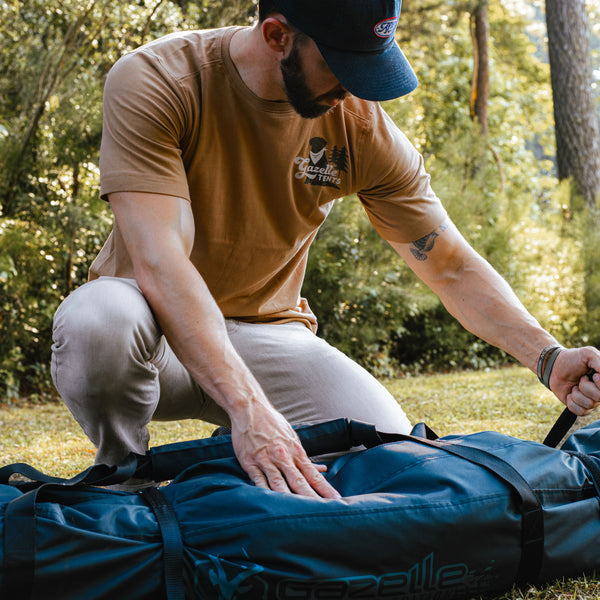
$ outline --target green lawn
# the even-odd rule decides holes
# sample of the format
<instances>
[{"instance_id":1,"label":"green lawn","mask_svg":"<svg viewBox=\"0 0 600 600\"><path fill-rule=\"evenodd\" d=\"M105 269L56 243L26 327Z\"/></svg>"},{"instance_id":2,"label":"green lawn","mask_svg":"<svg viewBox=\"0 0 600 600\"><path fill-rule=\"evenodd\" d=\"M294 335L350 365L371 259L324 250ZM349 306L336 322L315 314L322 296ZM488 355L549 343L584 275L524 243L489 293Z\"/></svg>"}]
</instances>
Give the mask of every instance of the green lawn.
<instances>
[{"instance_id":1,"label":"green lawn","mask_svg":"<svg viewBox=\"0 0 600 600\"><path fill-rule=\"evenodd\" d=\"M385 382L388 388L401 404L413 423L424 421L440 435L467 433L484 430L492 430L526 439L542 441L551 426L564 408L549 391L542 386L531 372L524 368L513 367L504 369L424 376L394 380Z\"/></svg>"},{"instance_id":2,"label":"green lawn","mask_svg":"<svg viewBox=\"0 0 600 600\"><path fill-rule=\"evenodd\" d=\"M539 384L535 376L523 368L514 367L496 370L414 377L385 381L386 386L402 405L412 422L425 421L440 435L488 430L493 430L527 439L541 441L563 408L553 396ZM27 462L52 475L71 476L93 463L94 449L64 406L58 403L0 405L0 465L15 462ZM595 578L582 578L558 583L546 588L516 589L500 598L508 600L600 600L600 581ZM151 446L210 435L213 426L200 422L151 423ZM579 419L578 427L600 416Z\"/></svg>"}]
</instances>

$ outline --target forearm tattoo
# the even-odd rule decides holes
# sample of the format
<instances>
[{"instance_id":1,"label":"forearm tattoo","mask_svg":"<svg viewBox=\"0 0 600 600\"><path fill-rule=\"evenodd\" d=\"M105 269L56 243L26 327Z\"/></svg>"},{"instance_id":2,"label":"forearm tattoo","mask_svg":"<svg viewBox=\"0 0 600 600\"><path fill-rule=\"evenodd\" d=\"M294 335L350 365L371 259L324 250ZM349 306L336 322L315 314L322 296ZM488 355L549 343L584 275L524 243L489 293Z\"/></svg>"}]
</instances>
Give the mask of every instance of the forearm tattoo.
<instances>
[{"instance_id":1,"label":"forearm tattoo","mask_svg":"<svg viewBox=\"0 0 600 600\"><path fill-rule=\"evenodd\" d=\"M415 258L420 261L424 261L428 259L428 253L432 250L439 235L449 227L444 222L438 229L412 243L410 250Z\"/></svg>"}]
</instances>

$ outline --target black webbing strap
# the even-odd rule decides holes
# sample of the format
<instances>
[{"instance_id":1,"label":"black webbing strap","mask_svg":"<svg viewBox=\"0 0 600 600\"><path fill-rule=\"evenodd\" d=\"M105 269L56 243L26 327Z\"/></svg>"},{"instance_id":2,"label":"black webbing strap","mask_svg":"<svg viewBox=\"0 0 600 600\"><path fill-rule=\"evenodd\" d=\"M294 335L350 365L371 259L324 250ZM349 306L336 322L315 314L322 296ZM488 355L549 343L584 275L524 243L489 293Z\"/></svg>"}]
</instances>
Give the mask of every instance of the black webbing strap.
<instances>
[{"instance_id":1,"label":"black webbing strap","mask_svg":"<svg viewBox=\"0 0 600 600\"><path fill-rule=\"evenodd\" d=\"M171 505L160 491L155 486L140 490L139 494L151 508L158 522L163 542L163 560L165 579L166 596L167 600L185 600L185 587L183 579L184 564L183 559L184 555L182 538L181 533L175 512Z\"/></svg>"},{"instance_id":2,"label":"black webbing strap","mask_svg":"<svg viewBox=\"0 0 600 600\"><path fill-rule=\"evenodd\" d=\"M565 408L557 420L544 440L543 444L553 448L557 447L560 442L577 420L577 416L567 408ZM596 373L595 369L591 368L587 371L586 376L593 382L593 377Z\"/></svg>"},{"instance_id":3,"label":"black webbing strap","mask_svg":"<svg viewBox=\"0 0 600 600\"><path fill-rule=\"evenodd\" d=\"M427 439L431 440L435 440L440 437L424 422L420 422L415 425L412 430L411 435L418 437Z\"/></svg>"},{"instance_id":4,"label":"black webbing strap","mask_svg":"<svg viewBox=\"0 0 600 600\"><path fill-rule=\"evenodd\" d=\"M575 422L578 417L567 408L565 408L547 435L543 442L544 445L554 448L557 447L560 442Z\"/></svg>"},{"instance_id":5,"label":"black webbing strap","mask_svg":"<svg viewBox=\"0 0 600 600\"><path fill-rule=\"evenodd\" d=\"M152 448L146 453L145 462L140 461L140 467L135 476L148 478L158 482L173 479L185 469L202 462L235 456L230 436L225 435L210 438L173 443ZM308 455L312 456L349 450L352 446L361 444L351 439L357 429L364 428L364 433L360 432L360 438L367 434L376 435L375 426L360 423L341 418L334 420L308 425L297 426L295 429Z\"/></svg>"},{"instance_id":6,"label":"black webbing strap","mask_svg":"<svg viewBox=\"0 0 600 600\"><path fill-rule=\"evenodd\" d=\"M48 475L27 464L19 463L4 466L0 468L0 484L10 484L10 476L17 474L25 476L31 482L18 482L14 485L22 491L27 491L42 484L58 484L62 486L75 486L79 484L103 486L121 483L134 476L138 468L138 464L144 457L131 453L118 465L95 464L71 478L61 478Z\"/></svg>"},{"instance_id":7,"label":"black webbing strap","mask_svg":"<svg viewBox=\"0 0 600 600\"><path fill-rule=\"evenodd\" d=\"M522 551L516 579L518 584L535 582L540 573L543 559L544 541L544 527L542 506L534 491L520 473L508 463L497 456L479 448L417 437L380 433L380 437L386 442L406 440L411 441L445 451L482 467L494 474L510 485L520 498L520 509L522 516L522 534L521 545Z\"/></svg>"}]
</instances>

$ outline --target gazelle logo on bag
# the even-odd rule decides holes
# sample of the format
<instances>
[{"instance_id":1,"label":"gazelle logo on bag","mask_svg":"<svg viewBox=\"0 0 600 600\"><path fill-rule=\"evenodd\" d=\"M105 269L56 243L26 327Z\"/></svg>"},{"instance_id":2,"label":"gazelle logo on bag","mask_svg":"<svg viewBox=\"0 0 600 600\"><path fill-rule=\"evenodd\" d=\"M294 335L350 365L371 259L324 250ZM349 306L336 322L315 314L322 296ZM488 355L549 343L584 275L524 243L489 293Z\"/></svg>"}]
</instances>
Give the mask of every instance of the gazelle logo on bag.
<instances>
[{"instance_id":1,"label":"gazelle logo on bag","mask_svg":"<svg viewBox=\"0 0 600 600\"><path fill-rule=\"evenodd\" d=\"M482 572L471 571L467 565L460 563L436 566L433 552L421 561L405 571L380 575L327 579L297 579L291 578L279 579L275 576L269 579L264 567L254 564L242 564L213 556L208 556L209 561L199 560L195 562L195 572L194 591L206 600L317 600L325 598L329 600L349 600L353 598L372 600L388 599L425 600L450 600L458 596L477 595L488 589L493 575L490 567Z\"/></svg>"}]
</instances>

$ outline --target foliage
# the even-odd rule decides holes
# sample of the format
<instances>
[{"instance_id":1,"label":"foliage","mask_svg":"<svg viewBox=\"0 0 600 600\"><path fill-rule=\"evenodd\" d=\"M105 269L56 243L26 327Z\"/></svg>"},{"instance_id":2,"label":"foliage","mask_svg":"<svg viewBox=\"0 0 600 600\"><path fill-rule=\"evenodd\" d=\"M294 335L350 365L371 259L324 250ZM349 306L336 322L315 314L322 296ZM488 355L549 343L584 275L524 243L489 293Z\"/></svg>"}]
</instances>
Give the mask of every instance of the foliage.
<instances>
[{"instance_id":1,"label":"foliage","mask_svg":"<svg viewBox=\"0 0 600 600\"><path fill-rule=\"evenodd\" d=\"M581 307L576 312L575 322L576 331L582 343L600 347L600 257L597 251L600 243L600 232L598 228L600 217L600 209L598 205L591 207L584 199L573 192L571 180L562 181L557 196L563 207L568 207L568 219L563 224L566 237L576 244L579 250L578 257L578 268L582 281Z\"/></svg>"},{"instance_id":2,"label":"foliage","mask_svg":"<svg viewBox=\"0 0 600 600\"><path fill-rule=\"evenodd\" d=\"M27 366L42 363L37 355L42 339L48 339L50 325L54 307L51 301L55 294L52 288L54 279L54 259L48 237L42 229L32 228L27 222L4 219L0 225L0 299L0 323L3 334L0 340L0 371L6 395L9 399L17 397L22 380L35 375ZM37 288L31 285L32 280L37 282Z\"/></svg>"},{"instance_id":3,"label":"foliage","mask_svg":"<svg viewBox=\"0 0 600 600\"><path fill-rule=\"evenodd\" d=\"M523 15L500 4L490 5L490 75L489 136L482 140L477 124L472 122L469 110L472 46L468 25L469 2L453 2L440 8L438 1L403 2L403 34L400 43L417 70L421 87L407 98L387 103L385 108L423 154L435 189L451 216L468 241L505 277L540 323L566 344L590 340L594 327L585 303L583 256L586 246L592 258L597 244L581 245L581 228L569 221L576 210L566 209L553 175L554 140L548 66L536 58L537 48L529 36ZM432 295L427 293L386 250L378 261L362 248L368 238L362 224L345 216L343 225L324 226L317 240L305 290L320 317L321 334L372 367L380 365L416 369L478 368L507 361L507 356L463 330ZM336 287L322 264L341 240L359 256L362 264L348 259L333 262L343 285ZM327 306L343 306L354 327L347 330L338 313L333 315ZM399 284L391 289L382 284L393 277ZM587 274L598 272L595 264L588 261ZM323 300L313 301L315 288ZM370 296L380 297L379 306Z\"/></svg>"},{"instance_id":4,"label":"foliage","mask_svg":"<svg viewBox=\"0 0 600 600\"><path fill-rule=\"evenodd\" d=\"M106 237L111 222L110 211L97 197L98 177L98 154L101 135L102 85L109 68L124 52L176 29L216 26L230 18L246 24L252 17L255 8L251 1L176 3L163 0L124 2L117 0L88 0L82 3L71 0L12 0L2 3L3 19L0 29L0 88L3 92L0 107L0 245L0 395L10 399L21 393L43 394L50 388L49 373L52 316L61 300L86 279L88 265Z\"/></svg>"},{"instance_id":5,"label":"foliage","mask_svg":"<svg viewBox=\"0 0 600 600\"><path fill-rule=\"evenodd\" d=\"M46 392L49 386L48 375L52 319L57 306L69 291L85 281L89 257L99 246L108 230L109 224L103 204L95 197L66 198L61 202L54 200L55 206L51 211L41 204L43 199L31 193L30 220L0 218L0 325L3 334L0 338L0 379L4 386L4 393L9 400L25 390L37 394ZM47 193L60 199L63 188L54 189L48 181Z\"/></svg>"},{"instance_id":6,"label":"foliage","mask_svg":"<svg viewBox=\"0 0 600 600\"><path fill-rule=\"evenodd\" d=\"M255 15L255 0L84 0L6 0L0 4L0 168L0 397L14 398L21 394L44 394L48 391L51 318L60 301L86 278L87 268L107 235L112 213L97 197L102 85L108 69L122 54L139 45L174 30L251 23ZM514 7L532 4L508 0L490 5L490 74L489 137L483 141L469 113L469 99L473 61L469 24L470 0L404 0L399 40L420 78L420 88L408 97L384 106L425 157L436 191L466 238L506 277L540 321L564 341L594 339L594 301L582 292L584 273L598 273L593 257L580 242L578 228L591 221L565 205L553 177L554 143L548 69L540 60L524 14ZM304 291L320 320L320 333L378 374L429 368L482 367L507 359L461 329L373 231L356 199L340 200L319 235L311 257ZM592 18L600 8L599 0L587 0ZM589 239L596 235L593 227L584 234Z\"/></svg>"}]
</instances>

